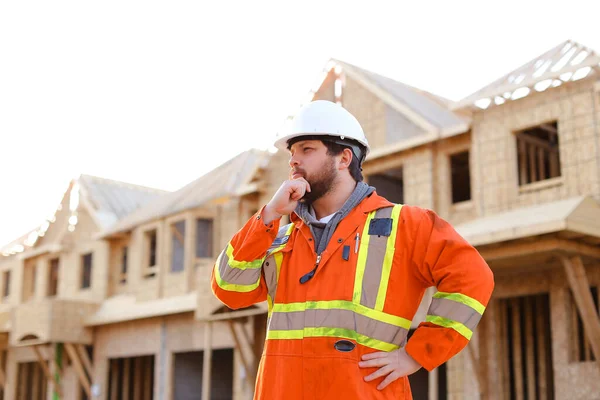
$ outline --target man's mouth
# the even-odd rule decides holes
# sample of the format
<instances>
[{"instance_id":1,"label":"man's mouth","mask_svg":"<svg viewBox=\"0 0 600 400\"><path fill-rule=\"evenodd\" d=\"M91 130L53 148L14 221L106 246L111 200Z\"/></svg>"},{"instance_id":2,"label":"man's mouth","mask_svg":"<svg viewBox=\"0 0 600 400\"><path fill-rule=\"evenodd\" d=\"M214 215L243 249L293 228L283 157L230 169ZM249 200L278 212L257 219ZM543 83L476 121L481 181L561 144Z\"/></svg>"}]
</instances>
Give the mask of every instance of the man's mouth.
<instances>
[{"instance_id":1,"label":"man's mouth","mask_svg":"<svg viewBox=\"0 0 600 400\"><path fill-rule=\"evenodd\" d=\"M304 173L299 171L292 171L292 179L296 179L302 177L304 177Z\"/></svg>"}]
</instances>

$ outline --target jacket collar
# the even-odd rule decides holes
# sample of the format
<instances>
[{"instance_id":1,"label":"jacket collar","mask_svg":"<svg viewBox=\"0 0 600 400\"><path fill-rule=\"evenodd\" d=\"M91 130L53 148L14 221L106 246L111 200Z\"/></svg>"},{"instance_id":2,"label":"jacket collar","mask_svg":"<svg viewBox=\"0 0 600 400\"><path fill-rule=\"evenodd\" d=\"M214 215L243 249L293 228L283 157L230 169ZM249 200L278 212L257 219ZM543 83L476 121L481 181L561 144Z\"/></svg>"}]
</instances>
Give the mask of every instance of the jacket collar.
<instances>
[{"instance_id":1,"label":"jacket collar","mask_svg":"<svg viewBox=\"0 0 600 400\"><path fill-rule=\"evenodd\" d=\"M374 191L357 205L355 209L366 214L381 208L393 206L394 204L389 201L383 197L379 195ZM290 216L290 221L296 225L296 226L300 226L303 222L301 218L294 212ZM346 217L346 218L351 217L351 214Z\"/></svg>"}]
</instances>

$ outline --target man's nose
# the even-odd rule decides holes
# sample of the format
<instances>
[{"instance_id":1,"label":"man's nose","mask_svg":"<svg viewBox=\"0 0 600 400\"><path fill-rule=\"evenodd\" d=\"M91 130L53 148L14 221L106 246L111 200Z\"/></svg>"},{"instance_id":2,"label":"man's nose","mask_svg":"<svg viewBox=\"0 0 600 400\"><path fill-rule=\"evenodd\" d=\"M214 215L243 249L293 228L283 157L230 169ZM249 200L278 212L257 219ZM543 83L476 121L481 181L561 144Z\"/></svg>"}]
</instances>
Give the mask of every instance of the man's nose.
<instances>
[{"instance_id":1,"label":"man's nose","mask_svg":"<svg viewBox=\"0 0 600 400\"><path fill-rule=\"evenodd\" d=\"M299 163L297 159L293 156L291 156L289 160L289 166L293 168L295 166L299 165Z\"/></svg>"}]
</instances>

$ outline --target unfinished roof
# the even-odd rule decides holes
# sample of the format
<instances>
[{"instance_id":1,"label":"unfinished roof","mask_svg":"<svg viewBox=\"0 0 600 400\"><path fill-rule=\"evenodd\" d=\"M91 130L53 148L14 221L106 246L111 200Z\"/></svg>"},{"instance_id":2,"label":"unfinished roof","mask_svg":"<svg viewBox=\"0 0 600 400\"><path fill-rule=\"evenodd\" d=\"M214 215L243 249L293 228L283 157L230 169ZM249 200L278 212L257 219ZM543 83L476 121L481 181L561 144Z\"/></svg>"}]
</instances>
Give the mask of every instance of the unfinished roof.
<instances>
[{"instance_id":1,"label":"unfinished roof","mask_svg":"<svg viewBox=\"0 0 600 400\"><path fill-rule=\"evenodd\" d=\"M123 217L156 198L168 192L161 190L83 174L76 179L70 182L68 189L64 193L62 200L53 216L42 222L39 226L0 248L0 254L4 256L10 256L26 251L31 252L32 248L38 246L40 240L55 223L57 213L65 207L69 207L71 195L77 199L76 208L80 203L99 226L100 229L106 229Z\"/></svg>"},{"instance_id":2,"label":"unfinished roof","mask_svg":"<svg viewBox=\"0 0 600 400\"><path fill-rule=\"evenodd\" d=\"M80 193L85 196L96 216L96 220L102 224L101 228L105 229L137 209L158 197L168 192L166 191L98 177L89 175L81 175L78 179Z\"/></svg>"},{"instance_id":3,"label":"unfinished roof","mask_svg":"<svg viewBox=\"0 0 600 400\"><path fill-rule=\"evenodd\" d=\"M334 64L339 65L345 73L353 78L390 106L409 118L428 133L435 132L465 132L468 128L469 122L459 116L448 108L450 101L434 94L409 86L405 84L345 62L337 60L332 60Z\"/></svg>"},{"instance_id":4,"label":"unfinished roof","mask_svg":"<svg viewBox=\"0 0 600 400\"><path fill-rule=\"evenodd\" d=\"M600 237L600 205L591 197L582 196L509 211L481 218L456 226L456 231L474 246L480 246L528 237L563 231L567 231L587 236Z\"/></svg>"},{"instance_id":5,"label":"unfinished roof","mask_svg":"<svg viewBox=\"0 0 600 400\"><path fill-rule=\"evenodd\" d=\"M571 40L567 40L555 47L469 96L452 106L453 109L458 109L475 106L485 109L491 105L501 105L507 101L514 100L524 97L533 91L541 92L551 87L556 87L566 82L582 79L593 73L598 73L600 62L600 56L591 49Z\"/></svg>"},{"instance_id":6,"label":"unfinished roof","mask_svg":"<svg viewBox=\"0 0 600 400\"><path fill-rule=\"evenodd\" d=\"M210 201L225 197L242 195L253 190L252 180L257 170L265 167L269 156L268 152L252 149L240 154L208 173L178 190L164 195L126 217L102 233L102 238L113 234L127 231L143 223L165 217L186 210L202 206Z\"/></svg>"}]
</instances>

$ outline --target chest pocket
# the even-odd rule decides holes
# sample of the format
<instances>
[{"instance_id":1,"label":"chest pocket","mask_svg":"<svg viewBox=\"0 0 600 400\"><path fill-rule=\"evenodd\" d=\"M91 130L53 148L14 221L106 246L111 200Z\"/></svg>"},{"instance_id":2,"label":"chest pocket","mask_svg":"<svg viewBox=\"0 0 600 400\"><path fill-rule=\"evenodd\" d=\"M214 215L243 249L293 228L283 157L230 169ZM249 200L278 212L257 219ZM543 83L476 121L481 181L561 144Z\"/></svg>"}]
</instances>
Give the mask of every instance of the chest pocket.
<instances>
[{"instance_id":1,"label":"chest pocket","mask_svg":"<svg viewBox=\"0 0 600 400\"><path fill-rule=\"evenodd\" d=\"M280 228L274 241L267 252L266 258L262 266L268 290L267 298L268 306L268 313L270 314L272 309L280 273L280 271L283 259L283 250L287 244L294 227L294 224L290 223Z\"/></svg>"},{"instance_id":2,"label":"chest pocket","mask_svg":"<svg viewBox=\"0 0 600 400\"><path fill-rule=\"evenodd\" d=\"M391 272L394 255L397 230L402 205L396 205L371 212L368 217L363 230L360 244L355 277L353 295L353 303L361 305L373 310L382 311L387 293L389 277Z\"/></svg>"}]
</instances>

